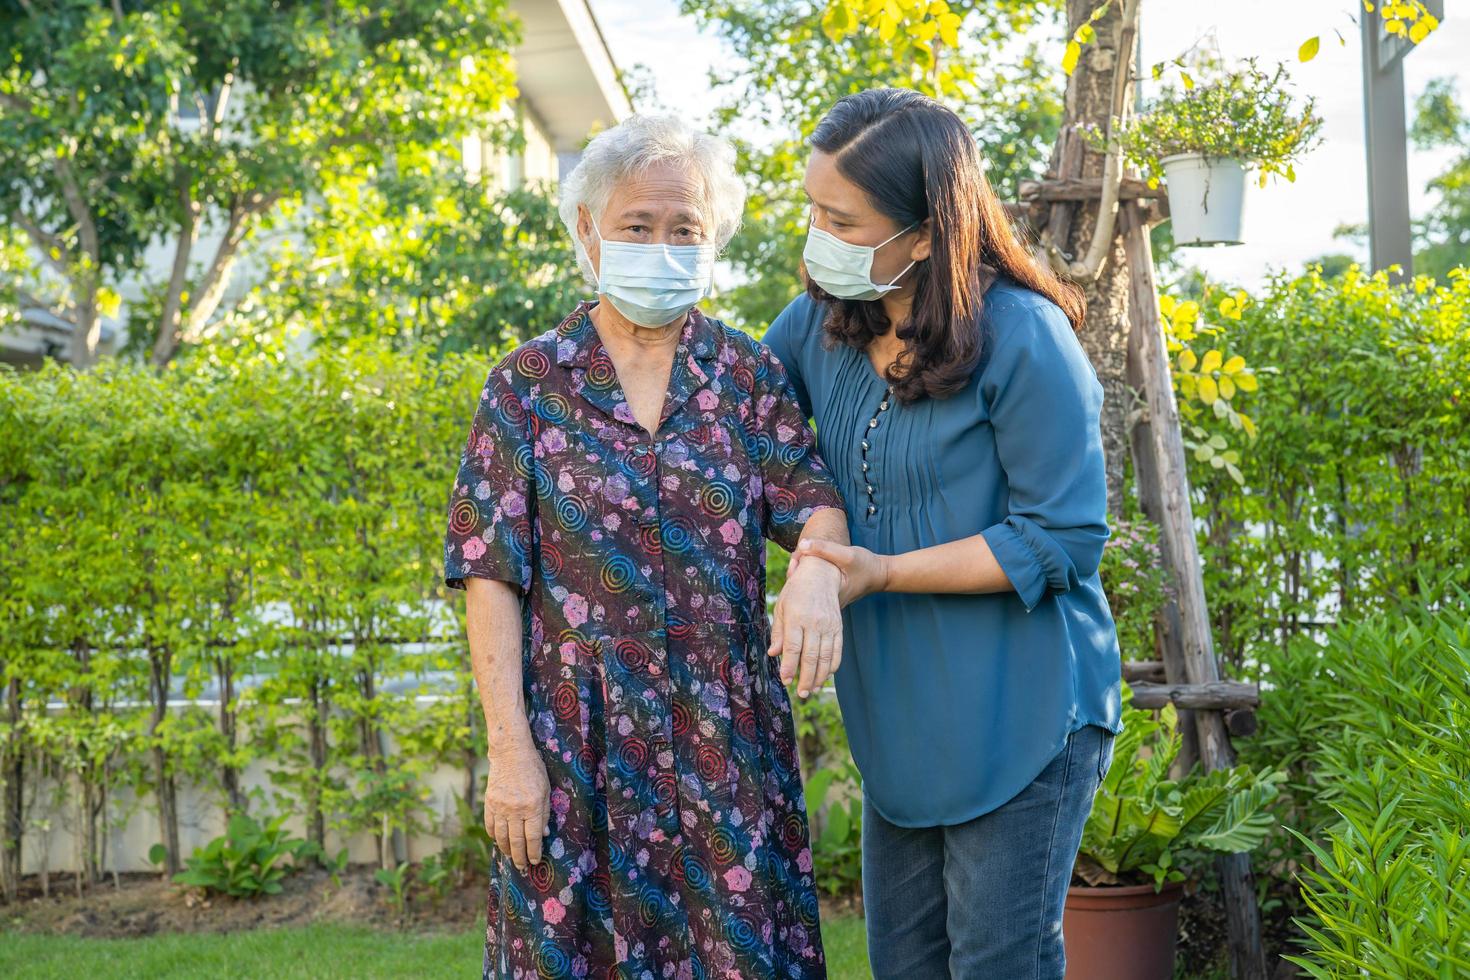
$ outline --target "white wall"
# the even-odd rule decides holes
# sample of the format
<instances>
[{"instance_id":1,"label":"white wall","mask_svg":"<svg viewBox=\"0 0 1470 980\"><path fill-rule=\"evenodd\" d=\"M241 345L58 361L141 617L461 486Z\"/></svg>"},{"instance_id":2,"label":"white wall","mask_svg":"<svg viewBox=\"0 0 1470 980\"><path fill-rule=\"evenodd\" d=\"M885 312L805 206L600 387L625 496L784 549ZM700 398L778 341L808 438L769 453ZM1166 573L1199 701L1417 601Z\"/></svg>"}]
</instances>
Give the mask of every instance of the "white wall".
<instances>
[{"instance_id":1,"label":"white wall","mask_svg":"<svg viewBox=\"0 0 1470 980\"><path fill-rule=\"evenodd\" d=\"M43 781L29 812L31 820L24 837L23 874L37 873L43 865L52 873L74 871L82 863L78 837L81 830L80 791L74 783L60 788L54 781ZM140 798L127 789L114 789L108 796L104 873L157 870L146 858L153 845L161 842L156 802L150 793ZM441 850L441 839L433 830L453 834L458 830L458 801L463 795L465 776L463 768L445 765L432 769L422 781L430 793L421 820L430 832L405 839L405 859L416 862ZM225 831L220 795L181 780L177 785L181 860ZM256 760L242 773L242 786L247 795L259 789L264 799L250 802L251 815L264 819L281 813L272 796L277 790L269 779L270 760ZM353 863L378 863L377 838L366 831L347 837L327 827L326 848L331 856L347 845ZM285 826L296 836L306 836L305 811L292 813ZM485 766L483 759L477 769L477 784L482 786ZM397 746L390 741L388 762L392 766ZM33 786L27 785L27 798L30 802ZM99 818L99 836L104 826Z\"/></svg>"}]
</instances>

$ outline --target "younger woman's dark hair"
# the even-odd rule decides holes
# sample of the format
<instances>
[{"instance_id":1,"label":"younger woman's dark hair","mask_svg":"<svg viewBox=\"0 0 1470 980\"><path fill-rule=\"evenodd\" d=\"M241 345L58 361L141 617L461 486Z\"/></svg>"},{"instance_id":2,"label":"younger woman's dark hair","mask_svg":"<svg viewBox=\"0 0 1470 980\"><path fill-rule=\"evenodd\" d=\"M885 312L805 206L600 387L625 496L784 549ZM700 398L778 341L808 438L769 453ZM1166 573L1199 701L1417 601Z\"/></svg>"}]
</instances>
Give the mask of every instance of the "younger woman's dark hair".
<instances>
[{"instance_id":1,"label":"younger woman's dark hair","mask_svg":"<svg viewBox=\"0 0 1470 980\"><path fill-rule=\"evenodd\" d=\"M895 327L906 348L887 374L896 398L909 403L925 395L942 399L963 389L970 379L982 353L979 320L989 276L998 274L1042 295L1060 307L1076 329L1080 329L1085 309L1081 291L1039 263L1017 236L1004 209L985 176L977 143L959 115L921 93L903 89L872 89L844 97L821 119L810 140L812 147L834 156L838 171L864 191L874 208L904 228L930 218L932 244L930 257L913 267L914 297L909 319ZM844 300L833 297L808 279L807 292L828 307L824 326L829 337L863 351L890 326L881 302Z\"/></svg>"}]
</instances>

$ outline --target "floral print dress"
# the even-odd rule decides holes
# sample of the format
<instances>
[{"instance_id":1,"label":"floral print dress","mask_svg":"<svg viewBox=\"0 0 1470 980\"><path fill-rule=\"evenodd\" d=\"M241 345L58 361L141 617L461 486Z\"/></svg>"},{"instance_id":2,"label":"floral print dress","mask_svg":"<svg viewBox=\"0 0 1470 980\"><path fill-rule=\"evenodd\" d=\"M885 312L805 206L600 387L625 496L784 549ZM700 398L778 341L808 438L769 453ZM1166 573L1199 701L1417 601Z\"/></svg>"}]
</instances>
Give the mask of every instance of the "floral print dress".
<instances>
[{"instance_id":1,"label":"floral print dress","mask_svg":"<svg viewBox=\"0 0 1470 980\"><path fill-rule=\"evenodd\" d=\"M548 768L552 819L541 862L523 873L502 855L491 872L484 977L801 978L826 976L809 837L790 702L768 648L764 538L791 549L815 509L843 506L780 364L763 345L693 310L682 329L658 433L652 437L635 420L584 301L556 328L509 353L489 374L468 437L449 507L444 580L455 589L475 575L515 583L522 589L524 689L531 732Z\"/></svg>"}]
</instances>

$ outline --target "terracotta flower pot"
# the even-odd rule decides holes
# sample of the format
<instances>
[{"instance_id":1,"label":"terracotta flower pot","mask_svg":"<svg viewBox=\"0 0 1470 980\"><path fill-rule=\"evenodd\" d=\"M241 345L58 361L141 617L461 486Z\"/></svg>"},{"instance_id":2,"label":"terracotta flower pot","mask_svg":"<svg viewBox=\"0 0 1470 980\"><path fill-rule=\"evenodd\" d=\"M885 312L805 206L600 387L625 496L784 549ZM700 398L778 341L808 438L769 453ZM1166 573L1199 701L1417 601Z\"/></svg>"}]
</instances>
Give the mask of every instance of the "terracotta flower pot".
<instances>
[{"instance_id":1,"label":"terracotta flower pot","mask_svg":"<svg viewBox=\"0 0 1470 980\"><path fill-rule=\"evenodd\" d=\"M1069 888L1063 922L1067 980L1172 980L1182 884L1172 883L1156 894L1153 885Z\"/></svg>"}]
</instances>

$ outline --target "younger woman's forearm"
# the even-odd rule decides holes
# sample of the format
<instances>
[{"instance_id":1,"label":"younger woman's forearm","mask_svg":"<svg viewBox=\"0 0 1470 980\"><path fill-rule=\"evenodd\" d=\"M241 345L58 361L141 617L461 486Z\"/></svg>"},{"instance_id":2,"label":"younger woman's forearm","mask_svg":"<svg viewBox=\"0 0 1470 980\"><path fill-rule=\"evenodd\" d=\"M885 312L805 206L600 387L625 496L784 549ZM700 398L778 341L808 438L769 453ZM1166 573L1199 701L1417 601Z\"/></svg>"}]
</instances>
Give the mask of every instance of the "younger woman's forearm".
<instances>
[{"instance_id":1,"label":"younger woman's forearm","mask_svg":"<svg viewBox=\"0 0 1470 980\"><path fill-rule=\"evenodd\" d=\"M908 593L994 593L1012 591L1013 586L996 560L988 543L981 534L922 549L885 557L886 579L884 591Z\"/></svg>"}]
</instances>

